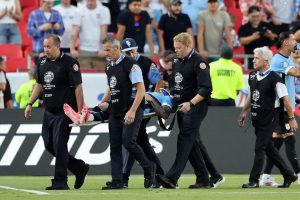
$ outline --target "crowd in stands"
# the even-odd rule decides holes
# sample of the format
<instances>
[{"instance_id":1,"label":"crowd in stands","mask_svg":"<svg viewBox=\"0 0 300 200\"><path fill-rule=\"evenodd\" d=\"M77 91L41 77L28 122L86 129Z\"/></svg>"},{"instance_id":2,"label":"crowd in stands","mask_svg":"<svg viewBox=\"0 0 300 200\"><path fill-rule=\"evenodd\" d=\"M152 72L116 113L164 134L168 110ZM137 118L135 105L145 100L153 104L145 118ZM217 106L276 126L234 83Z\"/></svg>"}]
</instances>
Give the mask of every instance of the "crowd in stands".
<instances>
[{"instance_id":1,"label":"crowd in stands","mask_svg":"<svg viewBox=\"0 0 300 200\"><path fill-rule=\"evenodd\" d=\"M108 35L113 34L120 40L129 37L135 39L138 45L138 52L151 56L157 62L166 52L174 51L172 38L180 32L187 32L194 36L195 49L210 62L219 60L221 48L224 44L233 49L233 60L242 66L244 70L253 69L252 62L253 49L264 46L268 46L276 53L276 40L280 32L291 30L295 35L296 39L300 41L300 0L171 0L46 0L0 0L0 56L6 57L6 72L26 71L32 67L43 53L43 40L46 35L54 33L61 36L61 45L63 53L68 53L79 60L82 69L87 71L103 71L105 62L101 48L101 40ZM9 52L15 52L12 56Z\"/></svg>"}]
</instances>

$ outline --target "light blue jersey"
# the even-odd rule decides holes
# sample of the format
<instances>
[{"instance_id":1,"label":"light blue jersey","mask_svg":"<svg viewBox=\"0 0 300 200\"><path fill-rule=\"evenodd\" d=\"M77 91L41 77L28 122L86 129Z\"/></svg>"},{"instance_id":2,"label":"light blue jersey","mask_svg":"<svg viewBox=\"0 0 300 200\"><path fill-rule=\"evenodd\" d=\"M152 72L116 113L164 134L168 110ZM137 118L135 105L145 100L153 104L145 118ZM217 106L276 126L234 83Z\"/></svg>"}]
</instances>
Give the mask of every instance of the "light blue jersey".
<instances>
[{"instance_id":1,"label":"light blue jersey","mask_svg":"<svg viewBox=\"0 0 300 200\"><path fill-rule=\"evenodd\" d=\"M292 60L280 54L276 54L272 59L271 65L271 69L282 77L282 74L285 74L285 84L288 90L289 97L294 111L295 109L295 77L293 76L288 75L288 71L295 66Z\"/></svg>"},{"instance_id":2,"label":"light blue jersey","mask_svg":"<svg viewBox=\"0 0 300 200\"><path fill-rule=\"evenodd\" d=\"M157 100L161 106L168 106L171 110L173 106L173 102L171 98L168 94L166 95L162 94L164 93L152 92L147 92L147 94L148 94ZM153 108L150 108L146 105L150 104L149 105L151 104L147 101L145 101L146 109L144 109L144 114L148 114L149 113L154 112Z\"/></svg>"}]
</instances>

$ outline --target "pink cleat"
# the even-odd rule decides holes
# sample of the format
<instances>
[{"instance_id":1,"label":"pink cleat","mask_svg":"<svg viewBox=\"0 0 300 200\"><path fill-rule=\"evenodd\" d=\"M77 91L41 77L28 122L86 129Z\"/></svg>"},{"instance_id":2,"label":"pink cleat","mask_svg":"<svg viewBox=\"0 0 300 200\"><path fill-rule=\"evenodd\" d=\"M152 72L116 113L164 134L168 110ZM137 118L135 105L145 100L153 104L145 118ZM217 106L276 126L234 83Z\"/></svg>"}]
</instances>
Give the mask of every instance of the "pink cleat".
<instances>
[{"instance_id":1,"label":"pink cleat","mask_svg":"<svg viewBox=\"0 0 300 200\"><path fill-rule=\"evenodd\" d=\"M63 107L65 113L75 124L79 124L80 123L81 115L73 110L72 107L71 107L67 104L65 103Z\"/></svg>"},{"instance_id":2,"label":"pink cleat","mask_svg":"<svg viewBox=\"0 0 300 200\"><path fill-rule=\"evenodd\" d=\"M84 104L81 112L80 124L87 123L90 115L90 112L87 106Z\"/></svg>"}]
</instances>

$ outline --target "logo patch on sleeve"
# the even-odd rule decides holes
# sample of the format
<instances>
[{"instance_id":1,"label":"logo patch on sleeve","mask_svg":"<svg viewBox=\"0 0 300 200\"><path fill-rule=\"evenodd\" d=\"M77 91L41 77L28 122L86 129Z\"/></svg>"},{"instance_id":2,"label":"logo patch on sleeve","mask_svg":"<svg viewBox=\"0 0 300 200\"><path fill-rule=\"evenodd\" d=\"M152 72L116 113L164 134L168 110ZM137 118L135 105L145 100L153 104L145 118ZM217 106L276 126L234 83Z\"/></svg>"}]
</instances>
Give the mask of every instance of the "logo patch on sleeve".
<instances>
[{"instance_id":1,"label":"logo patch on sleeve","mask_svg":"<svg viewBox=\"0 0 300 200\"><path fill-rule=\"evenodd\" d=\"M139 66L135 64L134 63L131 69L131 71L134 71L132 72L136 71Z\"/></svg>"},{"instance_id":2,"label":"logo patch on sleeve","mask_svg":"<svg viewBox=\"0 0 300 200\"><path fill-rule=\"evenodd\" d=\"M200 69L204 69L203 70L207 68L205 67L207 67L205 63L200 63L199 65Z\"/></svg>"},{"instance_id":3,"label":"logo patch on sleeve","mask_svg":"<svg viewBox=\"0 0 300 200\"><path fill-rule=\"evenodd\" d=\"M79 70L79 66L75 63L73 66L74 71L78 71Z\"/></svg>"}]
</instances>

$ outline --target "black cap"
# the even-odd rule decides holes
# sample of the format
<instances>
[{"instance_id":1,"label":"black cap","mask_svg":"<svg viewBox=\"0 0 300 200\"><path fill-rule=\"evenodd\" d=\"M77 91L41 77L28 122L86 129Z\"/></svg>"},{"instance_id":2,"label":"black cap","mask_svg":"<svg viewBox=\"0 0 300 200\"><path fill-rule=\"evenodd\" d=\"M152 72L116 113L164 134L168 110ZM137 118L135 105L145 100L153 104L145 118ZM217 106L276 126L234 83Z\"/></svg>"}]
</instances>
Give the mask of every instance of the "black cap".
<instances>
[{"instance_id":1,"label":"black cap","mask_svg":"<svg viewBox=\"0 0 300 200\"><path fill-rule=\"evenodd\" d=\"M124 52L132 50L139 48L138 47L134 39L132 38L126 38L121 42L121 46L122 52Z\"/></svg>"},{"instance_id":2,"label":"black cap","mask_svg":"<svg viewBox=\"0 0 300 200\"><path fill-rule=\"evenodd\" d=\"M171 0L170 2L172 5L181 4L182 4L181 0Z\"/></svg>"},{"instance_id":3,"label":"black cap","mask_svg":"<svg viewBox=\"0 0 300 200\"><path fill-rule=\"evenodd\" d=\"M208 0L208 3L213 2L217 2L219 0Z\"/></svg>"}]
</instances>

